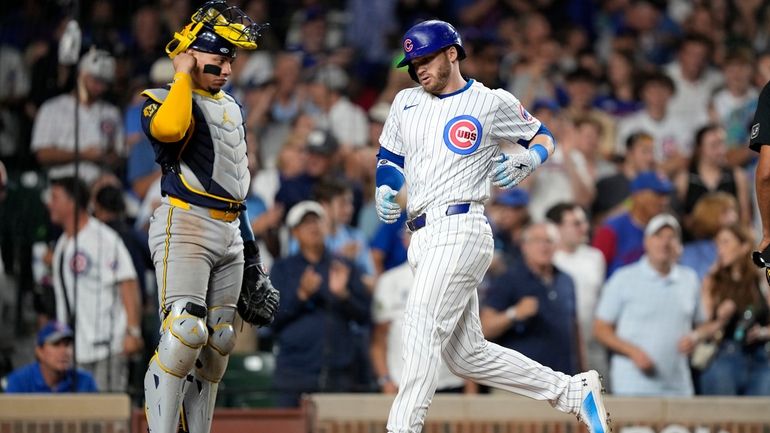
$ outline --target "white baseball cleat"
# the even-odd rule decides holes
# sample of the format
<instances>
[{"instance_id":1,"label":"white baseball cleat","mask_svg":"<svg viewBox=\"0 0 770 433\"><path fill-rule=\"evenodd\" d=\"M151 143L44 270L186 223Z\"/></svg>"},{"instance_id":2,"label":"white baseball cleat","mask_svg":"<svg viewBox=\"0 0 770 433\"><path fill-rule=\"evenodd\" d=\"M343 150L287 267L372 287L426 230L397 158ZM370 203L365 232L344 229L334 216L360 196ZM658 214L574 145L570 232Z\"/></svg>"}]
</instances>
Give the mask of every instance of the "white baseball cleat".
<instances>
[{"instance_id":1,"label":"white baseball cleat","mask_svg":"<svg viewBox=\"0 0 770 433\"><path fill-rule=\"evenodd\" d=\"M577 416L579 421L585 424L588 428L589 433L610 433L611 429L609 425L609 414L604 406L603 397L604 389L601 382L601 377L594 369L590 371L576 375L576 378L580 379L582 388L581 404Z\"/></svg>"}]
</instances>

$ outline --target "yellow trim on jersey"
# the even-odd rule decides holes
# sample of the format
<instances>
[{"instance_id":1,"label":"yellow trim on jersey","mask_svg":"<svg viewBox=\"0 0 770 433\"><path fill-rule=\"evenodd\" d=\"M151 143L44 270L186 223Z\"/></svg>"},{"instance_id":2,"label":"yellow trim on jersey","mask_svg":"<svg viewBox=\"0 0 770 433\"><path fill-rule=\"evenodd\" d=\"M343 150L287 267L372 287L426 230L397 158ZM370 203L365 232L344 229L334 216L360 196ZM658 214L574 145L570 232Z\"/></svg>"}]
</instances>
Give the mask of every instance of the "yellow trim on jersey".
<instances>
[{"instance_id":1,"label":"yellow trim on jersey","mask_svg":"<svg viewBox=\"0 0 770 433\"><path fill-rule=\"evenodd\" d=\"M184 375L179 375L170 370L169 368L162 364L162 363L159 358L157 351L156 351L153 357L151 358L150 363L154 360L161 369L162 370L167 373L175 377L179 378L183 378L186 376Z\"/></svg>"},{"instance_id":2,"label":"yellow trim on jersey","mask_svg":"<svg viewBox=\"0 0 770 433\"><path fill-rule=\"evenodd\" d=\"M163 265L162 284L161 301L160 305L164 312L168 312L165 303L166 298L167 278L167 270L168 266L167 263L169 254L170 246L170 239L171 235L170 231L173 211L174 207L172 205L169 209L167 219L166 232L164 256L162 261Z\"/></svg>"},{"instance_id":3,"label":"yellow trim on jersey","mask_svg":"<svg viewBox=\"0 0 770 433\"><path fill-rule=\"evenodd\" d=\"M190 127L192 118L192 88L193 84L190 74L181 72L177 72L174 76L174 81L164 102L157 110L150 123L150 131L153 137L159 141L165 143L175 143L183 139Z\"/></svg>"},{"instance_id":4,"label":"yellow trim on jersey","mask_svg":"<svg viewBox=\"0 0 770 433\"><path fill-rule=\"evenodd\" d=\"M242 201L235 200L211 194L207 192L195 189L185 179L183 174L179 173L179 177L185 187L190 191L199 195L211 198L229 203L237 204L241 204L244 202Z\"/></svg>"},{"instance_id":5,"label":"yellow trim on jersey","mask_svg":"<svg viewBox=\"0 0 770 433\"><path fill-rule=\"evenodd\" d=\"M172 196L169 196L169 205L181 208L185 210L190 210L190 204L182 200Z\"/></svg>"},{"instance_id":6,"label":"yellow trim on jersey","mask_svg":"<svg viewBox=\"0 0 770 433\"><path fill-rule=\"evenodd\" d=\"M182 432L188 433L189 431L187 427L187 423L186 416L184 408L184 401L180 406L180 427Z\"/></svg>"},{"instance_id":7,"label":"yellow trim on jersey","mask_svg":"<svg viewBox=\"0 0 770 433\"><path fill-rule=\"evenodd\" d=\"M213 94L207 91L200 89L193 89L193 92L205 97L211 98L217 100L224 98L225 94L226 93L221 90L220 89L217 93Z\"/></svg>"}]
</instances>

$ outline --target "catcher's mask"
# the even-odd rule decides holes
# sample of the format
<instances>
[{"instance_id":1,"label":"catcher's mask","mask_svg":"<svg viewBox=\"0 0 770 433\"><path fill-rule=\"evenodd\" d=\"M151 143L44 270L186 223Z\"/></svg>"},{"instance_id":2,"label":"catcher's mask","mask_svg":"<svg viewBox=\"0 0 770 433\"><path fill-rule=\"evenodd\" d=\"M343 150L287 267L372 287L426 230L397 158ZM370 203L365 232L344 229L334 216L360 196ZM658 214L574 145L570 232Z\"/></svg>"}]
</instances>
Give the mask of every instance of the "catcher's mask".
<instances>
[{"instance_id":1,"label":"catcher's mask","mask_svg":"<svg viewBox=\"0 0 770 433\"><path fill-rule=\"evenodd\" d=\"M199 51L231 57L235 57L237 48L252 50L257 49L257 40L261 30L269 24L260 25L251 20L240 8L227 5L224 0L213 0L207 2L192 15L190 23L184 27L181 31L174 34L174 38L166 46L166 54L172 59L189 48Z\"/></svg>"}]
</instances>

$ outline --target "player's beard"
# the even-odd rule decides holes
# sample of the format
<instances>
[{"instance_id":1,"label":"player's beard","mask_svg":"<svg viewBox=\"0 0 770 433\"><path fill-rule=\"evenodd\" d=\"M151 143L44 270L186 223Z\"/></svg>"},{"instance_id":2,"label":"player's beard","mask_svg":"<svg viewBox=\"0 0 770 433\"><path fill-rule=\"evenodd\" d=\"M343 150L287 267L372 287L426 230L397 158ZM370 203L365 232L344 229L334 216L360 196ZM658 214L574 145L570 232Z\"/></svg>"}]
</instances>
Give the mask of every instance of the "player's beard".
<instances>
[{"instance_id":1,"label":"player's beard","mask_svg":"<svg viewBox=\"0 0 770 433\"><path fill-rule=\"evenodd\" d=\"M440 94L447 86L451 72L451 64L444 53L442 60L438 66L435 76L432 76L433 80L429 85L422 85L427 92L434 94Z\"/></svg>"}]
</instances>

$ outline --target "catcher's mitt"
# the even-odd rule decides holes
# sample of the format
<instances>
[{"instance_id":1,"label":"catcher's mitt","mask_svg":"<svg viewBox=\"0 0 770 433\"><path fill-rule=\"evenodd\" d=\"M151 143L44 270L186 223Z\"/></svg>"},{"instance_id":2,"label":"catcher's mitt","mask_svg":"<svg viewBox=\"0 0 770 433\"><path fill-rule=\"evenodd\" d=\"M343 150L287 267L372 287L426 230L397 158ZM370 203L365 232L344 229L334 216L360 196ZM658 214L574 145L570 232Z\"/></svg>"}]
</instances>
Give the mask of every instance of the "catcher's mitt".
<instances>
[{"instance_id":1,"label":"catcher's mitt","mask_svg":"<svg viewBox=\"0 0 770 433\"><path fill-rule=\"evenodd\" d=\"M273 287L268 275L263 271L259 258L259 252L254 242L245 242L244 249L245 264L242 285L237 305L238 311L244 321L257 326L266 326L272 322L277 311L280 298L279 292Z\"/></svg>"}]
</instances>

